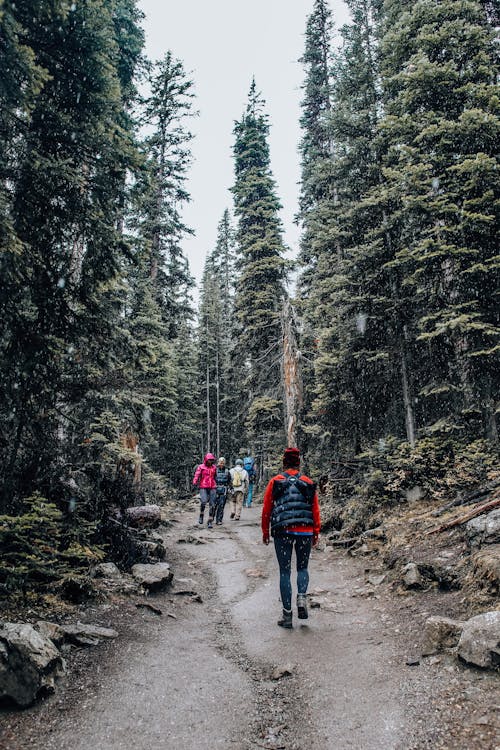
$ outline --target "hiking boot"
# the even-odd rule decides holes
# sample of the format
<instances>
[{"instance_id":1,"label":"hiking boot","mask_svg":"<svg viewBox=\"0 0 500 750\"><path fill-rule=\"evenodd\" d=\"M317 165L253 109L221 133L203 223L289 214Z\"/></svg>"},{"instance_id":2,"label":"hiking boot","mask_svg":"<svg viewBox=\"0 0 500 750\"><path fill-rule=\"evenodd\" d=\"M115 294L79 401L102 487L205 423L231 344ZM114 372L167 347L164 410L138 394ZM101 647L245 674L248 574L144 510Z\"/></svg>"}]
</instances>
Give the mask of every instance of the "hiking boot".
<instances>
[{"instance_id":1,"label":"hiking boot","mask_svg":"<svg viewBox=\"0 0 500 750\"><path fill-rule=\"evenodd\" d=\"M198 521L199 524L202 525L204 521L204 514L200 514Z\"/></svg>"},{"instance_id":2,"label":"hiking boot","mask_svg":"<svg viewBox=\"0 0 500 750\"><path fill-rule=\"evenodd\" d=\"M292 612L285 609L283 609L282 618L277 622L278 626L288 629L293 629L292 618Z\"/></svg>"},{"instance_id":3,"label":"hiking boot","mask_svg":"<svg viewBox=\"0 0 500 750\"><path fill-rule=\"evenodd\" d=\"M222 521L216 521L216 525L222 525Z\"/></svg>"},{"instance_id":4,"label":"hiking boot","mask_svg":"<svg viewBox=\"0 0 500 750\"><path fill-rule=\"evenodd\" d=\"M213 524L211 520L209 520L207 524L207 528L210 529L212 529L213 528Z\"/></svg>"},{"instance_id":5,"label":"hiking boot","mask_svg":"<svg viewBox=\"0 0 500 750\"><path fill-rule=\"evenodd\" d=\"M231 513L230 515L230 519L234 519L235 517L235 513Z\"/></svg>"},{"instance_id":6,"label":"hiking boot","mask_svg":"<svg viewBox=\"0 0 500 750\"><path fill-rule=\"evenodd\" d=\"M297 594L297 601L298 619L308 619L307 598L305 594Z\"/></svg>"}]
</instances>

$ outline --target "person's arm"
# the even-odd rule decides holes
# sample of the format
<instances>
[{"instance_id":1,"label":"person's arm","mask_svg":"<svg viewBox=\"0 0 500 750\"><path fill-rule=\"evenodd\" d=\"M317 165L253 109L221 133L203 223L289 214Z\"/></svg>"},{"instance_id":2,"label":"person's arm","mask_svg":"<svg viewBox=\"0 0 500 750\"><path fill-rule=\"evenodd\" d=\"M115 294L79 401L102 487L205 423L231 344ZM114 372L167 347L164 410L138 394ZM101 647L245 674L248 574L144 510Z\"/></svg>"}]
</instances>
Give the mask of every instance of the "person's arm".
<instances>
[{"instance_id":1,"label":"person's arm","mask_svg":"<svg viewBox=\"0 0 500 750\"><path fill-rule=\"evenodd\" d=\"M261 522L263 541L264 544L269 544L270 535L269 530L271 516L273 505L273 492L274 478L269 481L264 494Z\"/></svg>"},{"instance_id":2,"label":"person's arm","mask_svg":"<svg viewBox=\"0 0 500 750\"><path fill-rule=\"evenodd\" d=\"M201 464L197 466L193 480L193 486L196 486L198 483L199 482L201 473L202 466Z\"/></svg>"}]
</instances>

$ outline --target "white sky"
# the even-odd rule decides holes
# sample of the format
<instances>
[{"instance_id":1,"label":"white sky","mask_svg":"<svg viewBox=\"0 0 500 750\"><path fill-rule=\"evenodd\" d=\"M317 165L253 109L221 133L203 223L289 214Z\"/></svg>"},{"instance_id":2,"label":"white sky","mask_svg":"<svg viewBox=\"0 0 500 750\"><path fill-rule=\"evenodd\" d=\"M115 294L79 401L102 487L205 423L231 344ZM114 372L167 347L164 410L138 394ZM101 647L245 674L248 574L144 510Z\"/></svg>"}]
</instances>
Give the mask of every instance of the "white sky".
<instances>
[{"instance_id":1,"label":"white sky","mask_svg":"<svg viewBox=\"0 0 500 750\"><path fill-rule=\"evenodd\" d=\"M193 274L199 282L206 254L215 246L217 225L226 207L232 210L232 197L228 190L233 183L232 145L234 121L240 118L245 106L252 76L264 98L271 125L270 143L272 168L281 202L285 241L294 255L298 248L299 231L293 221L298 205L299 158L298 154L301 89L304 73L302 65L297 62L303 53L306 20L313 7L314 0L156 0L140 0L139 6L145 14L146 52L149 58L157 60L170 48L195 82L196 104L201 115L189 123L196 137L191 144L194 159L187 187L192 199L184 212L185 222L196 231L196 236L185 241L184 247ZM348 20L347 10L342 0L329 0L337 30Z\"/></svg>"}]
</instances>

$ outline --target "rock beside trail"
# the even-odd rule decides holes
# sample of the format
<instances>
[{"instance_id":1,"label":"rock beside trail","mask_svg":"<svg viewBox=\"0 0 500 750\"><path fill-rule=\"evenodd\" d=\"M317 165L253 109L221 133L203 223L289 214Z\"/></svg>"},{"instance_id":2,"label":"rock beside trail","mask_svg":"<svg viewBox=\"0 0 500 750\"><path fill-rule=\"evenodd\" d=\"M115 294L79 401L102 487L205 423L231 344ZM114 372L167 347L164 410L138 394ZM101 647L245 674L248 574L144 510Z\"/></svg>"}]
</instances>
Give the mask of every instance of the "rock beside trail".
<instances>
[{"instance_id":1,"label":"rock beside trail","mask_svg":"<svg viewBox=\"0 0 500 750\"><path fill-rule=\"evenodd\" d=\"M402 568L403 583L406 588L419 588L422 586L423 580L421 575L417 564L411 562L406 565Z\"/></svg>"},{"instance_id":2,"label":"rock beside trail","mask_svg":"<svg viewBox=\"0 0 500 750\"><path fill-rule=\"evenodd\" d=\"M49 638L58 648L65 641L65 633L63 627L59 624L48 621L38 621L35 626L35 629L45 638Z\"/></svg>"},{"instance_id":3,"label":"rock beside trail","mask_svg":"<svg viewBox=\"0 0 500 750\"><path fill-rule=\"evenodd\" d=\"M493 668L499 665L500 633L500 611L490 611L477 616L473 617L465 623L458 646L458 656L466 662L482 668Z\"/></svg>"},{"instance_id":4,"label":"rock beside trail","mask_svg":"<svg viewBox=\"0 0 500 750\"><path fill-rule=\"evenodd\" d=\"M465 527L465 535L471 547L477 547L483 544L495 544L500 542L500 507L486 514L473 519L468 522Z\"/></svg>"},{"instance_id":5,"label":"rock beside trail","mask_svg":"<svg viewBox=\"0 0 500 750\"><path fill-rule=\"evenodd\" d=\"M474 572L481 586L489 589L492 594L496 594L500 593L500 544L487 546L476 553L473 558Z\"/></svg>"},{"instance_id":6,"label":"rock beside trail","mask_svg":"<svg viewBox=\"0 0 500 750\"><path fill-rule=\"evenodd\" d=\"M428 618L425 624L424 637L422 652L423 657L435 654L447 648L452 648L457 646L465 623L444 617L433 616Z\"/></svg>"},{"instance_id":7,"label":"rock beside trail","mask_svg":"<svg viewBox=\"0 0 500 750\"><path fill-rule=\"evenodd\" d=\"M79 646L84 646L97 645L101 639L112 639L118 637L118 632L112 629L90 624L84 624L79 622L72 625L66 625L62 626L64 633L65 640Z\"/></svg>"},{"instance_id":8,"label":"rock beside trail","mask_svg":"<svg viewBox=\"0 0 500 750\"><path fill-rule=\"evenodd\" d=\"M50 639L57 646L61 646L64 642L68 642L74 645L83 646L97 645L101 639L112 639L118 637L118 632L112 629L90 624L81 623L60 625L49 621L37 621L35 628L43 637Z\"/></svg>"},{"instance_id":9,"label":"rock beside trail","mask_svg":"<svg viewBox=\"0 0 500 750\"><path fill-rule=\"evenodd\" d=\"M95 577L110 578L121 578L122 574L118 567L112 562L105 563L100 563L95 567L94 572Z\"/></svg>"},{"instance_id":10,"label":"rock beside trail","mask_svg":"<svg viewBox=\"0 0 500 750\"><path fill-rule=\"evenodd\" d=\"M292 664L287 664L285 665L276 667L271 674L271 680L276 681L280 680L284 677L291 676L294 674L295 669Z\"/></svg>"},{"instance_id":11,"label":"rock beside trail","mask_svg":"<svg viewBox=\"0 0 500 750\"><path fill-rule=\"evenodd\" d=\"M64 670L65 665L61 655L51 640L40 633L31 625L22 623L4 623L0 630L0 699L10 698L21 707L29 706L34 702L41 691L53 691L55 680Z\"/></svg>"},{"instance_id":12,"label":"rock beside trail","mask_svg":"<svg viewBox=\"0 0 500 750\"><path fill-rule=\"evenodd\" d=\"M161 520L161 508L157 505L147 505L143 506L136 506L127 508L125 512L126 519L129 525L135 528L154 528L158 526Z\"/></svg>"},{"instance_id":13,"label":"rock beside trail","mask_svg":"<svg viewBox=\"0 0 500 750\"><path fill-rule=\"evenodd\" d=\"M160 590L166 587L172 581L173 575L169 563L144 564L140 563L133 566L131 572L135 580L142 586L151 592Z\"/></svg>"}]
</instances>

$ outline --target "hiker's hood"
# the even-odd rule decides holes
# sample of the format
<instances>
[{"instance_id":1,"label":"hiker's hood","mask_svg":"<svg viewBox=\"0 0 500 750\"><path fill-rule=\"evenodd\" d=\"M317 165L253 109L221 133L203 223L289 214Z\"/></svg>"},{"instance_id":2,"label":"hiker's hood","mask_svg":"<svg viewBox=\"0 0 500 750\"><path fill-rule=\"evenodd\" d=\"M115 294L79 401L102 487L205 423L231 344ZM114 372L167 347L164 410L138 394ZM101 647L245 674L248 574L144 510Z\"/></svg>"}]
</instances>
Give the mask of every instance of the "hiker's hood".
<instances>
[{"instance_id":1,"label":"hiker's hood","mask_svg":"<svg viewBox=\"0 0 500 750\"><path fill-rule=\"evenodd\" d=\"M210 460L215 462L216 460L215 456L211 453L207 453L204 458L204 462L205 464Z\"/></svg>"}]
</instances>

